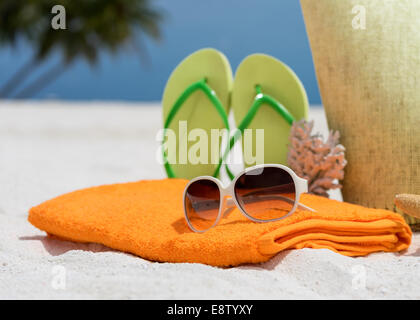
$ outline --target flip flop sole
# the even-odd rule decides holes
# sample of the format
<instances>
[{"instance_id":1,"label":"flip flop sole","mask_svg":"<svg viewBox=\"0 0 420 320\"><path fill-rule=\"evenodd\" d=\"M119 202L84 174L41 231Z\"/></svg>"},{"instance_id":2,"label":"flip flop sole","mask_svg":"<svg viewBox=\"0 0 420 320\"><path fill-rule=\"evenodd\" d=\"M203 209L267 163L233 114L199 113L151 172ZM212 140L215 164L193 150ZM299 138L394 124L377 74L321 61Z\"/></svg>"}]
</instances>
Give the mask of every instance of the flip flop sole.
<instances>
[{"instance_id":1,"label":"flip flop sole","mask_svg":"<svg viewBox=\"0 0 420 320\"><path fill-rule=\"evenodd\" d=\"M231 103L236 124L238 125L248 112L253 103L257 93L256 86L260 85L263 93L271 96L283 105L292 114L296 121L307 118L309 110L309 105L305 89L297 76L289 67L278 60L270 56L262 54L254 54L245 58L239 66L236 73L232 92ZM248 155L255 155L257 149L256 142L256 129L264 129L264 163L275 163L287 165L287 158L290 130L290 126L285 119L268 105L262 105L247 129L252 129L252 145L245 146L245 139L242 139L242 144L245 166L248 167L256 164L251 157L245 155L245 148L248 148Z\"/></svg>"},{"instance_id":2,"label":"flip flop sole","mask_svg":"<svg viewBox=\"0 0 420 320\"><path fill-rule=\"evenodd\" d=\"M183 104L169 126L177 136L176 146L168 142L168 150L175 147L176 153L176 163L170 163L176 177L189 179L202 175L213 175L218 165L212 157L212 147L220 149L221 137L211 143L211 129L225 129L223 120L210 100L202 91L195 91ZM205 78L208 84L216 93L226 112L229 112L229 102L233 79L231 67L226 57L220 52L214 49L202 49L185 58L175 69L170 76L166 85L162 100L163 112L164 123L175 102L185 89L193 83ZM205 132L208 144L197 151L198 146L203 146L201 133ZM180 129L180 121L186 121L181 126L187 125L187 131ZM193 129L203 129L197 131Z\"/></svg>"}]
</instances>

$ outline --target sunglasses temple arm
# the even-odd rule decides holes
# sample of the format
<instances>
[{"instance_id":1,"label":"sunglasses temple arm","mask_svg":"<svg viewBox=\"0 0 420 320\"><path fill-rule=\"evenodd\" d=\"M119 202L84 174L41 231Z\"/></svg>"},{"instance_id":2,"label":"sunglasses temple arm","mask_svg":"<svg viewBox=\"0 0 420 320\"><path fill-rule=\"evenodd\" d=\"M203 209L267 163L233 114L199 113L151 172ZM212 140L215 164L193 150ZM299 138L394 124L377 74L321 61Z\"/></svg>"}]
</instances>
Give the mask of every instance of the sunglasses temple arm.
<instances>
[{"instance_id":1,"label":"sunglasses temple arm","mask_svg":"<svg viewBox=\"0 0 420 320\"><path fill-rule=\"evenodd\" d=\"M308 181L306 179L300 178L300 183L301 192L303 193L307 193L308 191ZM299 202L298 201L298 206L306 210L314 212L318 212L317 211L309 207L304 205Z\"/></svg>"},{"instance_id":2,"label":"sunglasses temple arm","mask_svg":"<svg viewBox=\"0 0 420 320\"><path fill-rule=\"evenodd\" d=\"M236 206L235 202L234 202L233 198L230 197L225 200L225 207L224 214L223 212L224 217L228 216L233 210ZM313 209L308 206L304 205L305 204L298 203L298 207L299 207L302 209L309 211L315 212L317 211ZM277 195L276 196L277 198L281 198L283 200L292 204L294 203L294 200L288 198L283 196ZM255 199L254 201L259 201Z\"/></svg>"},{"instance_id":3,"label":"sunglasses temple arm","mask_svg":"<svg viewBox=\"0 0 420 320\"><path fill-rule=\"evenodd\" d=\"M315 212L317 211L299 202L298 203L298 207L300 207L302 209L309 211ZM279 195L274 196L278 198L279 198L285 201L291 203L289 204L294 204L295 201L286 197Z\"/></svg>"},{"instance_id":4,"label":"sunglasses temple arm","mask_svg":"<svg viewBox=\"0 0 420 320\"><path fill-rule=\"evenodd\" d=\"M305 210L315 212L317 211L307 206L300 203L298 203L298 207L299 207Z\"/></svg>"},{"instance_id":5,"label":"sunglasses temple arm","mask_svg":"<svg viewBox=\"0 0 420 320\"><path fill-rule=\"evenodd\" d=\"M288 198L284 196L278 195L272 195L271 197L275 198L276 199L280 199L285 201L291 204L295 204L295 200ZM317 211L307 206L300 203L298 203L298 207L299 207L302 209L309 211L315 212ZM256 202L261 201L261 196L259 199L258 196L254 196L253 198L248 198L246 202L248 203L252 202ZM227 202L226 203L227 206L229 206L228 203L232 203L233 207L235 205L232 198L229 198Z\"/></svg>"},{"instance_id":6,"label":"sunglasses temple arm","mask_svg":"<svg viewBox=\"0 0 420 320\"><path fill-rule=\"evenodd\" d=\"M286 189L287 190L290 188L288 187L295 184L288 184L286 185L276 186L260 188L261 189L256 189L252 191L245 194L244 195L244 196L248 196L260 193L261 192L265 192L269 190L273 191L277 191L280 192Z\"/></svg>"}]
</instances>

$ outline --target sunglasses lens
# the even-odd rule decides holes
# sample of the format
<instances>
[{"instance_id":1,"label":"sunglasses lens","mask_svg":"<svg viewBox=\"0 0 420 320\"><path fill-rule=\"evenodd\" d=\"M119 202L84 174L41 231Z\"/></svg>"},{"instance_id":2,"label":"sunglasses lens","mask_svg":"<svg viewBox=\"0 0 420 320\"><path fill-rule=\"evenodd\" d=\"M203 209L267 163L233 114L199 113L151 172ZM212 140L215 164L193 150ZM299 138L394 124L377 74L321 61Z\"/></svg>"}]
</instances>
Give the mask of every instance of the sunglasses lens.
<instances>
[{"instance_id":1,"label":"sunglasses lens","mask_svg":"<svg viewBox=\"0 0 420 320\"><path fill-rule=\"evenodd\" d=\"M239 204L244 211L250 216L256 219L263 220L269 220L281 218L289 213L292 209L295 203L296 194L294 181L291 175L286 171L280 168L272 167L266 167L263 169L255 169L250 171L238 178L235 185L235 194Z\"/></svg>"},{"instance_id":2,"label":"sunglasses lens","mask_svg":"<svg viewBox=\"0 0 420 320\"><path fill-rule=\"evenodd\" d=\"M214 182L210 180L198 180L189 185L185 195L185 207L187 218L192 227L198 231L204 231L212 227L216 221L219 212L220 204L220 191L218 185Z\"/></svg>"}]
</instances>

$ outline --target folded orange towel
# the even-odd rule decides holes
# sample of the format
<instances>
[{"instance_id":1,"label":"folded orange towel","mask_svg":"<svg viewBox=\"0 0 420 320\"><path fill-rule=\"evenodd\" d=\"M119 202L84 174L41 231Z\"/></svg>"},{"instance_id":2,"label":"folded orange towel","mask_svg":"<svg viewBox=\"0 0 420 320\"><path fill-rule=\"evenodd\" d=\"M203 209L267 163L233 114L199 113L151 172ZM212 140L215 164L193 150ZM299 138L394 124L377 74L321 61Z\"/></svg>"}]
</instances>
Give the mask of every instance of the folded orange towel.
<instances>
[{"instance_id":1,"label":"folded orange towel","mask_svg":"<svg viewBox=\"0 0 420 320\"><path fill-rule=\"evenodd\" d=\"M412 234L409 227L399 215L389 211L366 208L311 195L304 195L300 202L317 210L317 212L299 211L281 221L266 223L256 223L247 219L236 210L220 222L218 226L202 234L192 232L187 226L183 212L182 193L187 181L178 179L166 179L100 186L77 191L60 196L31 209L28 218L33 225L48 233L62 238L80 242L95 242L123 251L132 253L153 261L170 262L195 262L218 266L231 266L246 263L256 263L266 261L282 250L305 248L326 248L348 256L359 256L378 251L398 251L406 249L410 243Z\"/></svg>"}]
</instances>

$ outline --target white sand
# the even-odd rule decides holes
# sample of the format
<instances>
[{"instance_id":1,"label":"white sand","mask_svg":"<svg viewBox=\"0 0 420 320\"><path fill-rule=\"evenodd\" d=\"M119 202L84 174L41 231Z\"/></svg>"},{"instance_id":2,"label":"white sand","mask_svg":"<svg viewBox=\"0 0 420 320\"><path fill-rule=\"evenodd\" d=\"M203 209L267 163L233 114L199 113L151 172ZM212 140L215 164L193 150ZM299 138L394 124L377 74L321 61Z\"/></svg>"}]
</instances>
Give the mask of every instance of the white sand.
<instances>
[{"instance_id":1,"label":"white sand","mask_svg":"<svg viewBox=\"0 0 420 320\"><path fill-rule=\"evenodd\" d=\"M0 298L38 299L83 298L96 299L113 298L195 298L199 299L226 298L247 299L318 298L399 298L420 299L420 235L416 234L408 251L403 254L378 253L362 258L348 258L327 250L304 249L283 252L267 263L228 269L221 269L198 264L152 263L135 256L114 251L97 244L82 244L50 239L26 221L28 208L52 197L80 188L102 184L164 177L164 172L155 159L156 147L155 136L161 125L160 107L156 105L141 106L119 103L82 103L44 102L18 103L0 102ZM312 109L318 130L326 132L326 122L321 109ZM57 282L66 286L57 286Z\"/></svg>"}]
</instances>

